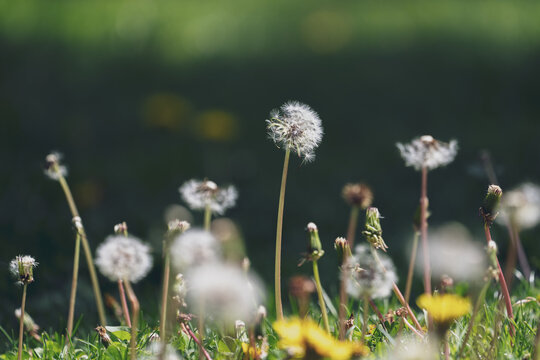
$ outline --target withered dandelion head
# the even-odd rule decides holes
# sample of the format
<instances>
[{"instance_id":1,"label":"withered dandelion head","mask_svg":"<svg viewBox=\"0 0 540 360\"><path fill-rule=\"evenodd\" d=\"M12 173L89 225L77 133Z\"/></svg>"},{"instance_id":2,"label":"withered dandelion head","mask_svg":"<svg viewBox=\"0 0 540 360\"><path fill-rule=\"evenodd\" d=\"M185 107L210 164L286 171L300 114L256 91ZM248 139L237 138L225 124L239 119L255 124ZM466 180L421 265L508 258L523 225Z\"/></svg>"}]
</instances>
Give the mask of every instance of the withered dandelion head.
<instances>
[{"instance_id":1,"label":"withered dandelion head","mask_svg":"<svg viewBox=\"0 0 540 360\"><path fill-rule=\"evenodd\" d=\"M33 270L38 264L32 256L26 255L19 255L14 258L10 263L9 268L11 273L17 280L17 284L23 285L28 284L34 281Z\"/></svg>"},{"instance_id":2,"label":"withered dandelion head","mask_svg":"<svg viewBox=\"0 0 540 360\"><path fill-rule=\"evenodd\" d=\"M371 190L367 185L360 183L350 183L345 185L342 191L342 195L345 200L349 205L359 207L362 209L365 209L371 206L373 199L373 194Z\"/></svg>"},{"instance_id":3,"label":"withered dandelion head","mask_svg":"<svg viewBox=\"0 0 540 360\"><path fill-rule=\"evenodd\" d=\"M238 193L235 187L231 185L223 187L218 187L217 184L212 181L206 179L202 181L193 179L184 183L179 189L180 194L184 202L193 210L205 210L208 206L212 212L216 214L223 214L226 210L235 206L238 197Z\"/></svg>"},{"instance_id":4,"label":"withered dandelion head","mask_svg":"<svg viewBox=\"0 0 540 360\"><path fill-rule=\"evenodd\" d=\"M402 158L405 160L406 166L411 166L420 171L424 167L430 170L447 165L453 161L457 153L458 145L456 140L452 140L448 143L442 142L435 139L429 135L425 135L411 141L409 144L397 143L396 145L400 152Z\"/></svg>"},{"instance_id":5,"label":"withered dandelion head","mask_svg":"<svg viewBox=\"0 0 540 360\"><path fill-rule=\"evenodd\" d=\"M68 170L66 166L60 163L63 157L62 153L56 152L52 152L47 155L45 161L46 161L45 166L44 172L46 176L53 180L59 180L60 176L65 177L68 175Z\"/></svg>"}]
</instances>

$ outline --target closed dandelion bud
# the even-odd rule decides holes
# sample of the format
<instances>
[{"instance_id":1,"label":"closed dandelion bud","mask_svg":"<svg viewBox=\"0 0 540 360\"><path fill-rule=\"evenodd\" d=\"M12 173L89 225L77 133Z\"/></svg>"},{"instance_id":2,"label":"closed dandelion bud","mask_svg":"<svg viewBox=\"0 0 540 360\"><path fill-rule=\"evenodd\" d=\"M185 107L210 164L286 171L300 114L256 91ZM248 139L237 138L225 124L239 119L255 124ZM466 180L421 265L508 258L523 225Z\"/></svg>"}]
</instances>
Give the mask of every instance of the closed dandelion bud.
<instances>
[{"instance_id":1,"label":"closed dandelion bud","mask_svg":"<svg viewBox=\"0 0 540 360\"><path fill-rule=\"evenodd\" d=\"M310 236L310 242L309 255L310 259L315 261L321 258L324 254L324 250L322 249L322 245L319 236L317 227L312 221L306 226Z\"/></svg>"},{"instance_id":2,"label":"closed dandelion bud","mask_svg":"<svg viewBox=\"0 0 540 360\"><path fill-rule=\"evenodd\" d=\"M244 321L240 320L236 320L235 325L236 332L236 336L238 339L244 337L245 337L246 327L246 325Z\"/></svg>"},{"instance_id":3,"label":"closed dandelion bud","mask_svg":"<svg viewBox=\"0 0 540 360\"><path fill-rule=\"evenodd\" d=\"M502 190L499 186L495 185L489 185L487 193L484 199L483 205L480 209L480 214L483 218L486 224L491 225L495 219L497 215L497 210L500 200L502 196Z\"/></svg>"},{"instance_id":4,"label":"closed dandelion bud","mask_svg":"<svg viewBox=\"0 0 540 360\"><path fill-rule=\"evenodd\" d=\"M29 284L34 281L33 270L38 264L33 257L27 255L23 256L18 256L10 262L10 270L13 275L17 278L17 283L23 285Z\"/></svg>"},{"instance_id":5,"label":"closed dandelion bud","mask_svg":"<svg viewBox=\"0 0 540 360\"><path fill-rule=\"evenodd\" d=\"M371 190L367 185L360 183L350 183L345 185L342 191L342 195L345 200L349 205L365 209L371 206L373 199L373 194Z\"/></svg>"},{"instance_id":6,"label":"closed dandelion bud","mask_svg":"<svg viewBox=\"0 0 540 360\"><path fill-rule=\"evenodd\" d=\"M382 237L382 229L380 223L380 214L377 208L371 207L366 210L366 219L365 228L362 233L366 238L367 241L376 249L380 249L384 251L388 248L384 241Z\"/></svg>"},{"instance_id":7,"label":"closed dandelion bud","mask_svg":"<svg viewBox=\"0 0 540 360\"><path fill-rule=\"evenodd\" d=\"M338 258L338 264L342 264L344 260L348 257L352 256L351 250L348 242L345 238L341 237L336 238L336 239L334 243L334 247L336 251Z\"/></svg>"},{"instance_id":8,"label":"closed dandelion bud","mask_svg":"<svg viewBox=\"0 0 540 360\"><path fill-rule=\"evenodd\" d=\"M107 334L107 330L102 326L97 326L95 329L95 330L98 334L103 345L107 348L111 343L111 339L109 335Z\"/></svg>"},{"instance_id":9,"label":"closed dandelion bud","mask_svg":"<svg viewBox=\"0 0 540 360\"><path fill-rule=\"evenodd\" d=\"M168 233L171 235L176 235L182 233L187 230L191 227L190 223L186 221L182 221L178 219L175 219L168 222Z\"/></svg>"},{"instance_id":10,"label":"closed dandelion bud","mask_svg":"<svg viewBox=\"0 0 540 360\"><path fill-rule=\"evenodd\" d=\"M114 233L117 234L123 235L127 234L128 230L128 228L126 222L121 222L123 223L116 224L114 227Z\"/></svg>"},{"instance_id":11,"label":"closed dandelion bud","mask_svg":"<svg viewBox=\"0 0 540 360\"><path fill-rule=\"evenodd\" d=\"M246 273L249 272L251 264L251 263L249 259L250 258L244 257L241 264L242 268Z\"/></svg>"}]
</instances>

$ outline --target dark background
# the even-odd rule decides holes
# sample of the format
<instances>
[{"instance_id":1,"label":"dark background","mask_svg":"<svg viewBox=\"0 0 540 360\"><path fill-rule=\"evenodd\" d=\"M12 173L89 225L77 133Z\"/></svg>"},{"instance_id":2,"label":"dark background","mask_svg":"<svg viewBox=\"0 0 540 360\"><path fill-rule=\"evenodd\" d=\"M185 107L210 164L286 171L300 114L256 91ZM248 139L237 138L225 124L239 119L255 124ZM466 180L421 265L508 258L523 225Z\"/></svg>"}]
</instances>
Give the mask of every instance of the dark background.
<instances>
[{"instance_id":1,"label":"dark background","mask_svg":"<svg viewBox=\"0 0 540 360\"><path fill-rule=\"evenodd\" d=\"M59 185L43 176L44 158L51 149L63 152L69 169L68 178L94 250L118 222L127 221L130 231L154 246L155 267L147 279L136 285L146 317L156 319L160 276L160 244L165 225L163 214L168 205L181 203L177 189L187 179L208 177L220 184L233 183L241 194L236 208L226 213L241 226L253 267L268 283L272 284L277 201L284 153L266 138L265 121L270 110L288 100L299 100L312 106L322 117L325 134L315 162L303 165L295 156L290 165L284 224L283 277L300 272L309 273L308 267L298 270L296 264L307 243L304 227L310 221L317 222L327 254L320 262L324 286L332 294L336 294L337 261L331 247L336 236L345 236L349 209L339 196L345 182L362 181L371 185L383 219L384 237L404 281L407 261L405 249L412 236L411 219L418 202L420 175L411 168L405 168L394 143L428 133L441 140L458 139L460 148L455 162L428 175L432 226L450 221L462 222L483 242L478 209L488 184L479 156L483 149L491 153L503 190L527 180L539 181L540 49L540 4L522 1L413 2L291 2L283 0L261 5L247 0L231 2L0 2L0 153L3 170L0 175L0 308L0 325L10 332L16 327L12 311L19 306L20 293L6 269L10 260L18 254L32 254L39 262L35 283L29 286L28 311L43 328L61 329L65 324L72 266L73 239L68 208ZM82 256L76 315L84 314L83 329L95 326L97 316L85 262ZM536 228L523 233L523 242L534 268L540 266ZM504 254L508 241L505 230L496 226L493 233ZM100 276L103 291L117 294L114 285ZM195 223L202 223L201 214L195 214Z\"/></svg>"}]
</instances>

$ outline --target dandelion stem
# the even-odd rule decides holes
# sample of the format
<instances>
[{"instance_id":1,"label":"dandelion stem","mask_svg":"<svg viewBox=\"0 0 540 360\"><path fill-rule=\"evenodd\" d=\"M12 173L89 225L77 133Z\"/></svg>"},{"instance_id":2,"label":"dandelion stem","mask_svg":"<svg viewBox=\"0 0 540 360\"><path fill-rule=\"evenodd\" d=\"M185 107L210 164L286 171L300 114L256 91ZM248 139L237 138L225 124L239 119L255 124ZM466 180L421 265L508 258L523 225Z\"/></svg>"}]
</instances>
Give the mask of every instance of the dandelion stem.
<instances>
[{"instance_id":1,"label":"dandelion stem","mask_svg":"<svg viewBox=\"0 0 540 360\"><path fill-rule=\"evenodd\" d=\"M344 340L346 335L345 326L345 321L348 299L346 288L346 280L349 274L344 273L341 279L340 286L340 301L338 314L339 328L339 336L340 340ZM352 206L349 221L347 235L347 241L351 250L353 247L355 236L358 221L359 207L357 206ZM348 272L348 270L343 266L346 262L348 253L346 250L343 254L342 267L342 272Z\"/></svg>"},{"instance_id":2,"label":"dandelion stem","mask_svg":"<svg viewBox=\"0 0 540 360\"><path fill-rule=\"evenodd\" d=\"M102 297L99 285L91 252L84 228L81 221L81 226L77 229L80 234L84 252L88 266L93 288L96 304L101 325L106 326L106 320ZM53 169L58 176L58 180L62 188L64 193L73 218L80 217L70 189L57 163L53 163Z\"/></svg>"},{"instance_id":3,"label":"dandelion stem","mask_svg":"<svg viewBox=\"0 0 540 360\"><path fill-rule=\"evenodd\" d=\"M73 269L69 308L67 324L67 334L68 340L71 338L73 329L74 313L76 298L77 287L78 279L79 263L80 255L80 247L81 237L78 231L76 235L74 255ZM69 347L70 342L68 342Z\"/></svg>"},{"instance_id":4,"label":"dandelion stem","mask_svg":"<svg viewBox=\"0 0 540 360\"><path fill-rule=\"evenodd\" d=\"M208 203L205 207L204 216L204 230L209 231L210 231L211 220L212 212L209 204Z\"/></svg>"},{"instance_id":5,"label":"dandelion stem","mask_svg":"<svg viewBox=\"0 0 540 360\"><path fill-rule=\"evenodd\" d=\"M199 358L202 360L205 355L206 350L204 349L205 327L205 310L204 302L200 304L199 303L199 307L198 328L199 338L201 350L199 354Z\"/></svg>"},{"instance_id":6,"label":"dandelion stem","mask_svg":"<svg viewBox=\"0 0 540 360\"><path fill-rule=\"evenodd\" d=\"M416 328L421 332L422 332L422 328L413 312L409 305L405 300L400 290L395 282L393 282L393 290L396 296L400 302L407 310L409 316L413 322ZM376 250L372 247L371 246L371 250L374 257L378 264L386 274L387 270L384 266L379 257Z\"/></svg>"},{"instance_id":7,"label":"dandelion stem","mask_svg":"<svg viewBox=\"0 0 540 360\"><path fill-rule=\"evenodd\" d=\"M324 299L322 292L322 288L320 280L319 272L318 267L318 262L317 260L313 260L313 270L315 281L318 297L320 307L325 328L328 333L330 333L330 330L328 318L326 307Z\"/></svg>"},{"instance_id":8,"label":"dandelion stem","mask_svg":"<svg viewBox=\"0 0 540 360\"><path fill-rule=\"evenodd\" d=\"M18 355L17 359L20 360L22 359L22 349L24 330L24 321L25 309L26 299L27 287L28 283L24 283L21 307L21 311L19 329L19 340L18 351Z\"/></svg>"},{"instance_id":9,"label":"dandelion stem","mask_svg":"<svg viewBox=\"0 0 540 360\"><path fill-rule=\"evenodd\" d=\"M283 320L283 309L281 295L281 254L282 232L283 218L285 194L289 160L290 156L290 149L287 147L285 154L282 176L279 200L277 220L276 237L275 271L275 295L276 315L278 320Z\"/></svg>"},{"instance_id":10,"label":"dandelion stem","mask_svg":"<svg viewBox=\"0 0 540 360\"><path fill-rule=\"evenodd\" d=\"M368 298L369 302L372 309L376 314L380 322L382 327L386 330L386 326L384 324L385 321L383 316L374 302L371 298Z\"/></svg>"},{"instance_id":11,"label":"dandelion stem","mask_svg":"<svg viewBox=\"0 0 540 360\"><path fill-rule=\"evenodd\" d=\"M212 359L204 347L202 343L193 332L189 327L187 324L183 324L181 325L183 329L194 341L200 348L201 352L207 360L212 360Z\"/></svg>"},{"instance_id":12,"label":"dandelion stem","mask_svg":"<svg viewBox=\"0 0 540 360\"><path fill-rule=\"evenodd\" d=\"M163 250L164 261L163 278L162 300L161 307L160 330L160 337L165 344L166 328L167 311L168 297L169 286L170 270L170 257L168 245L168 241L164 239Z\"/></svg>"},{"instance_id":13,"label":"dandelion stem","mask_svg":"<svg viewBox=\"0 0 540 360\"><path fill-rule=\"evenodd\" d=\"M132 309L132 320L130 346L130 360L136 360L136 348L137 340L138 322L139 316L140 306L139 302L133 290L129 281L126 278L124 281L127 292L128 297L131 303Z\"/></svg>"},{"instance_id":14,"label":"dandelion stem","mask_svg":"<svg viewBox=\"0 0 540 360\"><path fill-rule=\"evenodd\" d=\"M427 174L428 172L427 167L423 166L422 169L421 192L420 205L421 233L422 245L424 264L424 292L427 294L431 294L431 278L430 261L428 244L427 233L427 208L428 204L427 191Z\"/></svg>"},{"instance_id":15,"label":"dandelion stem","mask_svg":"<svg viewBox=\"0 0 540 360\"><path fill-rule=\"evenodd\" d=\"M131 327L131 321L129 313L128 305L127 304L125 292L123 284L123 282L120 278L118 281L118 285L123 314L125 322L128 327Z\"/></svg>"},{"instance_id":16,"label":"dandelion stem","mask_svg":"<svg viewBox=\"0 0 540 360\"><path fill-rule=\"evenodd\" d=\"M490 281L486 281L479 294L469 321L468 328L456 357L458 360L462 355L463 353L471 333L478 313L482 304L484 304L487 291L490 285Z\"/></svg>"},{"instance_id":17,"label":"dandelion stem","mask_svg":"<svg viewBox=\"0 0 540 360\"><path fill-rule=\"evenodd\" d=\"M362 333L362 341L365 345L366 343L366 335L368 319L369 305L369 297L365 294L363 301L363 314Z\"/></svg>"},{"instance_id":18,"label":"dandelion stem","mask_svg":"<svg viewBox=\"0 0 540 360\"><path fill-rule=\"evenodd\" d=\"M413 239L413 243L408 271L406 286L405 291L405 300L408 304L410 297L411 289L414 270L417 252L419 236L419 232L415 230Z\"/></svg>"},{"instance_id":19,"label":"dandelion stem","mask_svg":"<svg viewBox=\"0 0 540 360\"><path fill-rule=\"evenodd\" d=\"M510 333L512 337L515 335L515 330L514 326L512 322L513 316L513 312L511 300L510 296L504 275L499 262L498 257L497 258L497 263L499 275L499 281L503 295L504 300L508 317L510 321ZM486 239L488 244L492 241L489 224L485 221L484 227Z\"/></svg>"}]
</instances>

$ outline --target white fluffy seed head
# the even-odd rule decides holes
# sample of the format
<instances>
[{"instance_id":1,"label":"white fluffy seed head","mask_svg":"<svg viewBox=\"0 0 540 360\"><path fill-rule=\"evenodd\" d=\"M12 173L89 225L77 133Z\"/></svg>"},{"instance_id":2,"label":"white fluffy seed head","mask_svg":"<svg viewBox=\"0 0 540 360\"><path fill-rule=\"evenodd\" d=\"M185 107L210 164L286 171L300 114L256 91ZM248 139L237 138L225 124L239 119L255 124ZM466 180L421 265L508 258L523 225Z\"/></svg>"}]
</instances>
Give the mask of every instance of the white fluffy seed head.
<instances>
[{"instance_id":1,"label":"white fluffy seed head","mask_svg":"<svg viewBox=\"0 0 540 360\"><path fill-rule=\"evenodd\" d=\"M256 319L258 306L261 302L263 293L260 281L251 273L246 274L241 268L231 265L220 263L212 263L194 268L186 274L186 280L188 287L188 305L193 312L197 314L203 309L205 313L215 320L231 324L234 324L236 320L241 319L247 323L251 323Z\"/></svg>"},{"instance_id":2,"label":"white fluffy seed head","mask_svg":"<svg viewBox=\"0 0 540 360\"><path fill-rule=\"evenodd\" d=\"M514 222L520 229L527 229L535 227L540 221L540 186L527 182L505 193L501 200L501 209L500 216L496 218L496 221L503 223L510 221Z\"/></svg>"},{"instance_id":3,"label":"white fluffy seed head","mask_svg":"<svg viewBox=\"0 0 540 360\"><path fill-rule=\"evenodd\" d=\"M101 273L112 281L127 280L133 283L137 282L146 276L152 266L153 261L150 252L150 247L143 243L139 239L132 236L116 235L112 235L107 237L105 241L98 246L96 253L96 258L95 262Z\"/></svg>"},{"instance_id":4,"label":"white fluffy seed head","mask_svg":"<svg viewBox=\"0 0 540 360\"><path fill-rule=\"evenodd\" d=\"M397 277L393 263L389 257L383 254L378 255L381 261L382 267L372 255L370 247L362 244L356 247L353 256L348 258L341 276L346 276L346 289L349 295L362 300L366 296L373 298L384 298L389 296L392 290L393 283L397 281Z\"/></svg>"},{"instance_id":5,"label":"white fluffy seed head","mask_svg":"<svg viewBox=\"0 0 540 360\"><path fill-rule=\"evenodd\" d=\"M194 228L187 231L178 236L174 239L170 249L171 257L173 264L178 271L184 271L193 267L216 262L220 260L221 256L221 250L220 245L216 238L209 232L201 229Z\"/></svg>"},{"instance_id":6,"label":"white fluffy seed head","mask_svg":"<svg viewBox=\"0 0 540 360\"><path fill-rule=\"evenodd\" d=\"M425 135L411 141L411 142L407 144L397 143L396 145L400 152L402 158L405 160L406 166L411 166L420 171L424 166L429 170L430 170L447 165L453 161L457 153L458 145L456 140L452 140L448 143L441 142L429 135Z\"/></svg>"},{"instance_id":7,"label":"white fluffy seed head","mask_svg":"<svg viewBox=\"0 0 540 360\"><path fill-rule=\"evenodd\" d=\"M193 210L205 210L208 205L214 214L223 214L226 210L235 206L238 197L238 193L235 187L231 185L223 187L218 187L214 182L207 180L202 181L193 179L184 183L179 189L180 194L184 202Z\"/></svg>"},{"instance_id":8,"label":"white fluffy seed head","mask_svg":"<svg viewBox=\"0 0 540 360\"><path fill-rule=\"evenodd\" d=\"M322 139L323 131L321 120L316 112L307 105L295 101L291 101L284 104L278 109L273 110L270 114L270 119L266 120L268 135L275 143L279 147L293 151L307 162L313 160L315 156L315 150L319 145Z\"/></svg>"},{"instance_id":9,"label":"white fluffy seed head","mask_svg":"<svg viewBox=\"0 0 540 360\"><path fill-rule=\"evenodd\" d=\"M17 284L23 285L24 284L28 284L34 281L33 270L38 264L35 259L31 256L27 255L19 255L14 258L10 263L9 267L10 271L15 278L17 278Z\"/></svg>"},{"instance_id":10,"label":"white fluffy seed head","mask_svg":"<svg viewBox=\"0 0 540 360\"><path fill-rule=\"evenodd\" d=\"M67 167L60 163L63 157L62 153L56 152L52 152L46 156L46 162L44 172L45 175L51 179L56 181L61 177L59 176L65 177L68 175L68 171Z\"/></svg>"}]
</instances>

